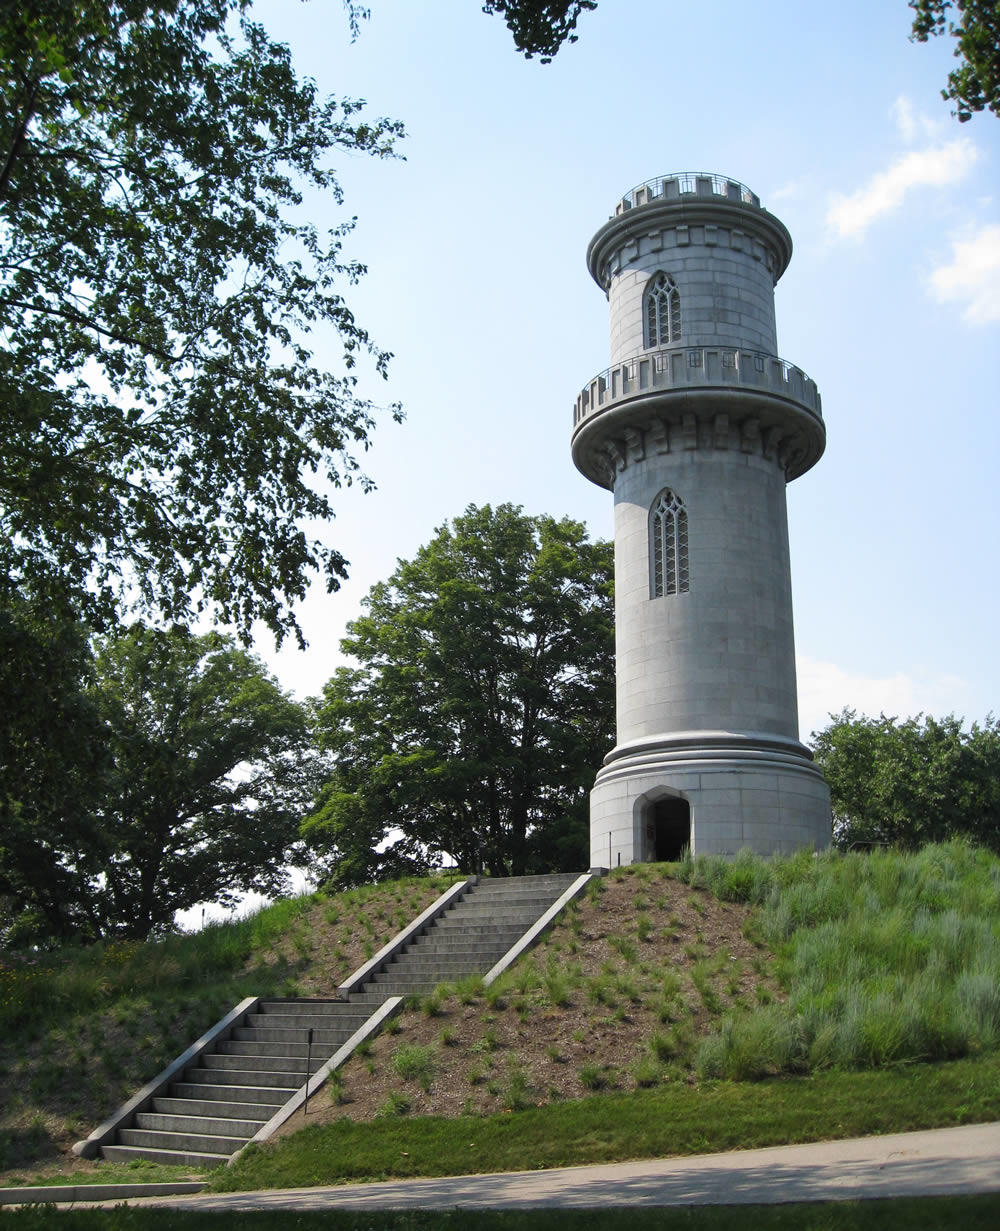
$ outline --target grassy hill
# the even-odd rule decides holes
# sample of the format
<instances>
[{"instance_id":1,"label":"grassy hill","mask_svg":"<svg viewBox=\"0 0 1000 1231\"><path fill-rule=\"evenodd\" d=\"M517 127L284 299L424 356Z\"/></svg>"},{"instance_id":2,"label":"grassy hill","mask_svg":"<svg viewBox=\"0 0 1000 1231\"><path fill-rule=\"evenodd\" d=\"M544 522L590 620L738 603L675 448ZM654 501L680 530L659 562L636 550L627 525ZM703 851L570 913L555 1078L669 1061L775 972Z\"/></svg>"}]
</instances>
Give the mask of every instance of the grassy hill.
<instances>
[{"instance_id":1,"label":"grassy hill","mask_svg":"<svg viewBox=\"0 0 1000 1231\"><path fill-rule=\"evenodd\" d=\"M955 842L919 853L698 861L624 868L592 887L536 950L489 990L472 979L415 1003L311 1102L308 1115L289 1122L281 1138L216 1179L227 1186L309 1182L360 1175L411 1174L625 1157L1000 1118L1000 859ZM447 884L417 880L281 903L242 923L135 949L63 953L5 967L0 1019L6 1027L0 1057L6 1173L67 1166L64 1149L237 1000L249 993L324 995Z\"/></svg>"}]
</instances>

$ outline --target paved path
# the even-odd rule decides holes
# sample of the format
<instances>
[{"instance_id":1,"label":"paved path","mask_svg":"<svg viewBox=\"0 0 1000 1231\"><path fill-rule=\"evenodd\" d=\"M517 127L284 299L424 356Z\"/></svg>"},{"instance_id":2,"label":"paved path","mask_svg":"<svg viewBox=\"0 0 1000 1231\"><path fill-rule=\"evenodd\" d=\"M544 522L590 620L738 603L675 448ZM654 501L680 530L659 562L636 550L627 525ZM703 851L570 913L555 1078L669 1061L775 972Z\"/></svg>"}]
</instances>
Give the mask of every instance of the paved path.
<instances>
[{"instance_id":1,"label":"paved path","mask_svg":"<svg viewBox=\"0 0 1000 1231\"><path fill-rule=\"evenodd\" d=\"M189 1198L144 1199L133 1203L203 1210L287 1209L524 1208L552 1207L575 1208L790 1202L1000 1192L1000 1123L913 1133L660 1160L527 1172L236 1194L204 1194Z\"/></svg>"}]
</instances>

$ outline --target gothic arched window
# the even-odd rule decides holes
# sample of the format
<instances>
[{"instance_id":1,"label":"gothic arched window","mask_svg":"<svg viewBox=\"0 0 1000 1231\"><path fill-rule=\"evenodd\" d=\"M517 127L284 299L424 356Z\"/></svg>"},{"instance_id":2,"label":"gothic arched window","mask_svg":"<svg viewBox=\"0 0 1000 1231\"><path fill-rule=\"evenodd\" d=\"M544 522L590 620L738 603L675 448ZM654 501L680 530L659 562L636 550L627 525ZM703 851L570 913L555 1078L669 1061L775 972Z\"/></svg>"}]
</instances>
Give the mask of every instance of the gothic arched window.
<instances>
[{"instance_id":1,"label":"gothic arched window","mask_svg":"<svg viewBox=\"0 0 1000 1231\"><path fill-rule=\"evenodd\" d=\"M671 276L661 271L653 277L647 285L644 297L644 342L647 348L679 344L681 337L681 322L680 293Z\"/></svg>"},{"instance_id":2,"label":"gothic arched window","mask_svg":"<svg viewBox=\"0 0 1000 1231\"><path fill-rule=\"evenodd\" d=\"M655 499L650 511L650 598L689 592L688 529L688 516L681 499L669 489L664 489Z\"/></svg>"}]
</instances>

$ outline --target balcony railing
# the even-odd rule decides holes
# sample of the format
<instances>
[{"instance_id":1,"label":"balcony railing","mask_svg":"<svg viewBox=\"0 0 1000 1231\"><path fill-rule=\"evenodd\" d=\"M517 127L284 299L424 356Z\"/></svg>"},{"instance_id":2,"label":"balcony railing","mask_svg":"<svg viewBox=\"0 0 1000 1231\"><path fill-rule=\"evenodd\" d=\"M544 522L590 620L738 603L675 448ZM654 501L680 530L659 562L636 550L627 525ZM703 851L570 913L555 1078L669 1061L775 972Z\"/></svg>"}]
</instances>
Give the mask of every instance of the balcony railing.
<instances>
[{"instance_id":1,"label":"balcony railing","mask_svg":"<svg viewBox=\"0 0 1000 1231\"><path fill-rule=\"evenodd\" d=\"M795 403L822 419L821 399L816 384L799 368L777 357L754 351L721 347L684 347L643 353L616 364L592 378L577 397L574 409L574 428L590 417L626 400L660 391L715 387L754 390L772 394Z\"/></svg>"},{"instance_id":2,"label":"balcony railing","mask_svg":"<svg viewBox=\"0 0 1000 1231\"><path fill-rule=\"evenodd\" d=\"M760 207L760 198L745 185L730 178L707 172L677 172L657 177L633 188L620 199L615 210L616 215L659 198L671 200L683 195L719 196L744 204Z\"/></svg>"}]
</instances>

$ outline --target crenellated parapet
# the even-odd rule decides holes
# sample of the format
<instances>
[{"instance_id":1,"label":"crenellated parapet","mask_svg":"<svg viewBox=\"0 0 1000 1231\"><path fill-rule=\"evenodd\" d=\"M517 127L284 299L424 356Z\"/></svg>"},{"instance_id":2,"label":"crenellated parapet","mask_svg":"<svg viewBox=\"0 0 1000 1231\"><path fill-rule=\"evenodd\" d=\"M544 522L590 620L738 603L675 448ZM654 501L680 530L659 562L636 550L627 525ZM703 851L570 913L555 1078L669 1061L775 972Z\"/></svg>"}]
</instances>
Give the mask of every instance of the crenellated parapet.
<instances>
[{"instance_id":1,"label":"crenellated parapet","mask_svg":"<svg viewBox=\"0 0 1000 1231\"><path fill-rule=\"evenodd\" d=\"M760 197L745 185L730 178L707 172L677 172L665 174L643 182L626 193L616 205L615 215L648 203L658 197L670 200L692 194L704 197L719 196L731 201L735 201L761 208Z\"/></svg>"},{"instance_id":2,"label":"crenellated parapet","mask_svg":"<svg viewBox=\"0 0 1000 1231\"><path fill-rule=\"evenodd\" d=\"M683 347L639 354L596 375L580 393L575 403L572 449L575 464L590 480L613 491L617 474L632 461L643 460L650 451L661 455L698 449L730 450L755 454L774 461L790 481L808 470L821 457L826 441L818 386L801 369L775 356L731 348Z\"/></svg>"},{"instance_id":3,"label":"crenellated parapet","mask_svg":"<svg viewBox=\"0 0 1000 1231\"><path fill-rule=\"evenodd\" d=\"M704 247L745 253L768 269L773 287L791 260L792 238L782 222L761 206L759 196L737 181L704 173L673 173L638 185L617 202L613 216L593 237L586 256L591 275L606 292L617 273L651 254Z\"/></svg>"}]
</instances>

